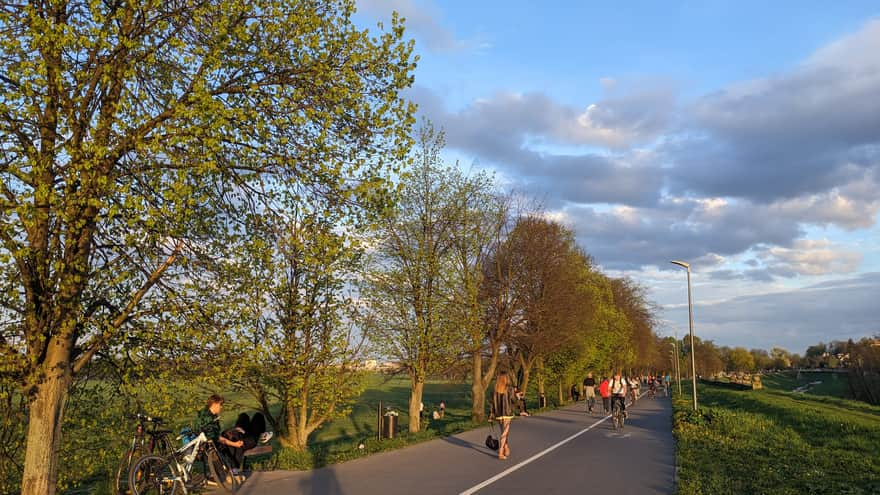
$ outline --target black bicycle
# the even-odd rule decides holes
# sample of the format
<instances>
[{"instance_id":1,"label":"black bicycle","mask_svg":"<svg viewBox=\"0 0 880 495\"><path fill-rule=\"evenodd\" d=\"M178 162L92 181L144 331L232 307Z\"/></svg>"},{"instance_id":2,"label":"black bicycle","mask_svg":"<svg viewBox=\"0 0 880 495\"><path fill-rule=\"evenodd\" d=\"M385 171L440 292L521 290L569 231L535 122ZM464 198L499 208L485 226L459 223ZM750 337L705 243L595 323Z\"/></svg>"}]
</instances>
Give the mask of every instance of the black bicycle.
<instances>
[{"instance_id":1,"label":"black bicycle","mask_svg":"<svg viewBox=\"0 0 880 495\"><path fill-rule=\"evenodd\" d=\"M114 487L116 495L128 495L132 493L129 487L129 475L134 462L142 456L150 454L167 454L173 451L169 438L170 430L158 429L163 422L162 418L148 416L139 413L128 417L138 422L129 447L123 456L116 471Z\"/></svg>"}]
</instances>

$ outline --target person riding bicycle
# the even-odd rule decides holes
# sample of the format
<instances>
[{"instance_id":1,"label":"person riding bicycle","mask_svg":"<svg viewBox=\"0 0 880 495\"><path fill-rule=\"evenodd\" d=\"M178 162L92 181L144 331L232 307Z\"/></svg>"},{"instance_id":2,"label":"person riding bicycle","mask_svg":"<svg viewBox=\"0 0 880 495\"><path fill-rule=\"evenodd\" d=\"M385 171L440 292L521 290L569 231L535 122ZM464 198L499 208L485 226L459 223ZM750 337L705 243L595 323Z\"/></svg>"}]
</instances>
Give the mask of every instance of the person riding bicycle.
<instances>
[{"instance_id":1,"label":"person riding bicycle","mask_svg":"<svg viewBox=\"0 0 880 495\"><path fill-rule=\"evenodd\" d=\"M628 387L630 391L632 398L632 402L634 403L638 400L639 396L639 392L640 384L638 376L633 376L628 379Z\"/></svg>"},{"instance_id":2,"label":"person riding bicycle","mask_svg":"<svg viewBox=\"0 0 880 495\"><path fill-rule=\"evenodd\" d=\"M611 410L613 411L615 402L619 404L620 408L624 415L624 417L627 417L625 401L627 390L627 383L626 379L622 378L620 372L617 372L609 383L609 389L611 393Z\"/></svg>"},{"instance_id":3,"label":"person riding bicycle","mask_svg":"<svg viewBox=\"0 0 880 495\"><path fill-rule=\"evenodd\" d=\"M593 376L593 372L588 372L587 377L583 380L584 394L586 399L587 407L587 412L592 413L593 406L595 399L595 388L596 382Z\"/></svg>"},{"instance_id":4,"label":"person riding bicycle","mask_svg":"<svg viewBox=\"0 0 880 495\"><path fill-rule=\"evenodd\" d=\"M653 375L650 375L648 379L649 388L650 396L654 398L656 391L656 381L657 381Z\"/></svg>"}]
</instances>

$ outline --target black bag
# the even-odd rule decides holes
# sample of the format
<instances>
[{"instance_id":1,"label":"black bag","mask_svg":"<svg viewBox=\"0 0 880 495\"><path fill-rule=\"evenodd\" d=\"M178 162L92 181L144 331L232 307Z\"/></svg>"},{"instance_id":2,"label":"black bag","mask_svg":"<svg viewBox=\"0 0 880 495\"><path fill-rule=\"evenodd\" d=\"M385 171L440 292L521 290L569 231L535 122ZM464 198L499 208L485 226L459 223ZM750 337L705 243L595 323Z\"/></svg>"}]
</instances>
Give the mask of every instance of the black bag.
<instances>
[{"instance_id":1,"label":"black bag","mask_svg":"<svg viewBox=\"0 0 880 495\"><path fill-rule=\"evenodd\" d=\"M486 436L485 445L492 450L498 450L499 446L499 439L494 438L492 434ZM490 423L494 434L494 422L490 419Z\"/></svg>"},{"instance_id":2,"label":"black bag","mask_svg":"<svg viewBox=\"0 0 880 495\"><path fill-rule=\"evenodd\" d=\"M499 440L494 438L491 434L486 437L485 443L487 447L493 450L498 450L499 446Z\"/></svg>"}]
</instances>

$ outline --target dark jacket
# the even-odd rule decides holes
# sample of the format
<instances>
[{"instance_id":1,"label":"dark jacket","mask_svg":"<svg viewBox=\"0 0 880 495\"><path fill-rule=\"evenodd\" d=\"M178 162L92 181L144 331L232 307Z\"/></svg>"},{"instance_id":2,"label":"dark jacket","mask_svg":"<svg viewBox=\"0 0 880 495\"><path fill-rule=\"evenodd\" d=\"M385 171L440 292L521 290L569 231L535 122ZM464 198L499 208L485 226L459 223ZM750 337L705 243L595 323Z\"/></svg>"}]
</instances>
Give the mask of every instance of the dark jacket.
<instances>
[{"instance_id":1,"label":"dark jacket","mask_svg":"<svg viewBox=\"0 0 880 495\"><path fill-rule=\"evenodd\" d=\"M197 432L203 431L208 439L216 442L219 438L221 429L219 422L219 417L212 414L207 406L198 413L196 421L194 425L194 431Z\"/></svg>"},{"instance_id":2,"label":"dark jacket","mask_svg":"<svg viewBox=\"0 0 880 495\"><path fill-rule=\"evenodd\" d=\"M514 405L515 407L515 401L511 387L508 387L503 393L495 392L493 393L493 397L491 405L492 413L493 417L499 418L504 417L511 417L515 416Z\"/></svg>"}]
</instances>

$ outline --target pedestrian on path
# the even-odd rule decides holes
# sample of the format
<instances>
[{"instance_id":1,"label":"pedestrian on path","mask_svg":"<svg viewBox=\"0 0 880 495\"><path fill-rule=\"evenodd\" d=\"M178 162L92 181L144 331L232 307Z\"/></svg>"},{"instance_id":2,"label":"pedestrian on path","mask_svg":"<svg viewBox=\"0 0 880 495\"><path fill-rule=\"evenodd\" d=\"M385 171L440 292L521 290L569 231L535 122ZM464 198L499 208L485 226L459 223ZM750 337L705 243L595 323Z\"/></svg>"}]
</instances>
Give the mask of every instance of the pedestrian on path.
<instances>
[{"instance_id":1,"label":"pedestrian on path","mask_svg":"<svg viewBox=\"0 0 880 495\"><path fill-rule=\"evenodd\" d=\"M592 414L593 404L595 397L595 388L596 382L593 377L593 373L589 372L583 382L584 392L586 400L587 410L588 413Z\"/></svg>"},{"instance_id":2,"label":"pedestrian on path","mask_svg":"<svg viewBox=\"0 0 880 495\"><path fill-rule=\"evenodd\" d=\"M492 407L492 417L500 421L501 429L501 435L499 441L498 456L499 460L507 459L510 453L508 441L511 422L514 416L514 410L515 400L513 390L509 383L509 378L507 372L502 369L497 376L493 394Z\"/></svg>"},{"instance_id":3,"label":"pedestrian on path","mask_svg":"<svg viewBox=\"0 0 880 495\"><path fill-rule=\"evenodd\" d=\"M599 388L603 403L603 409L605 414L610 414L610 398L611 396L609 380L608 378L604 378L601 383Z\"/></svg>"}]
</instances>

